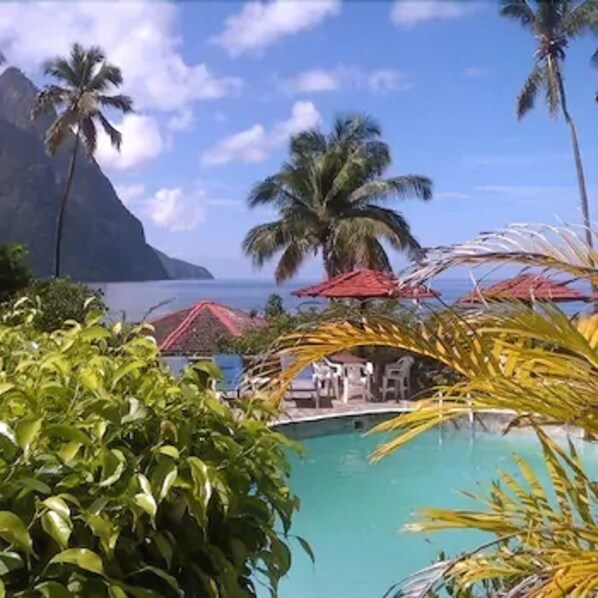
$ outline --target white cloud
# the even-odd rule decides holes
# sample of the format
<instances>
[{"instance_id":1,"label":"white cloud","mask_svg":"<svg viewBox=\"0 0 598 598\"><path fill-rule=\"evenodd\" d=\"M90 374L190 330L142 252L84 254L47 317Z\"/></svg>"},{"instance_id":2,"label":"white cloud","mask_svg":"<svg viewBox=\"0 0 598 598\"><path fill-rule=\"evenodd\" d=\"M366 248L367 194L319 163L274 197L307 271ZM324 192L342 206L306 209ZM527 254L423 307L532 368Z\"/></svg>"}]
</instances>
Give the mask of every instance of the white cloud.
<instances>
[{"instance_id":1,"label":"white cloud","mask_svg":"<svg viewBox=\"0 0 598 598\"><path fill-rule=\"evenodd\" d=\"M349 89L362 89L377 93L382 93L410 88L405 74L397 69L383 68L371 71L366 71L358 67L340 65L330 70L320 69L305 70L294 77L283 81L281 87L287 93L293 95L304 93L329 92L338 90L342 88Z\"/></svg>"},{"instance_id":2,"label":"white cloud","mask_svg":"<svg viewBox=\"0 0 598 598\"><path fill-rule=\"evenodd\" d=\"M217 165L232 162L242 162L249 163L262 161L266 159L270 152L283 144L293 135L300 131L316 127L321 122L321 116L312 102L298 101L294 105L289 119L276 123L269 131L261 124L256 124L245 130L226 138L219 142L212 148L201 155L201 162L206 165Z\"/></svg>"},{"instance_id":3,"label":"white cloud","mask_svg":"<svg viewBox=\"0 0 598 598\"><path fill-rule=\"evenodd\" d=\"M197 196L188 196L180 187L175 188L163 188L158 190L153 197L149 198L144 204L142 211L146 213L155 225L175 232L192 230L205 221L205 211Z\"/></svg>"},{"instance_id":4,"label":"white cloud","mask_svg":"<svg viewBox=\"0 0 598 598\"><path fill-rule=\"evenodd\" d=\"M424 22L434 20L452 20L461 18L469 15L479 10L482 6L482 2L463 0L459 1L443 0L399 0L394 3L391 12L391 18L394 23L400 27L409 28Z\"/></svg>"},{"instance_id":5,"label":"white cloud","mask_svg":"<svg viewBox=\"0 0 598 598\"><path fill-rule=\"evenodd\" d=\"M119 198L124 205L128 206L145 195L145 185L137 183L133 183L131 184L124 184L116 185L115 188L117 194Z\"/></svg>"},{"instance_id":6,"label":"white cloud","mask_svg":"<svg viewBox=\"0 0 598 598\"><path fill-rule=\"evenodd\" d=\"M245 53L258 52L282 38L315 28L325 19L339 13L341 6L340 0L276 0L268 2L252 1L245 4L239 12L232 15L226 19L224 31L214 38L213 42L225 48L231 56L238 56Z\"/></svg>"},{"instance_id":7,"label":"white cloud","mask_svg":"<svg viewBox=\"0 0 598 598\"><path fill-rule=\"evenodd\" d=\"M395 69L380 69L370 74L368 80L368 87L371 91L381 93L410 88L412 86L405 81L405 77L403 73Z\"/></svg>"},{"instance_id":8,"label":"white cloud","mask_svg":"<svg viewBox=\"0 0 598 598\"><path fill-rule=\"evenodd\" d=\"M184 109L179 112L175 114L169 119L168 124L168 128L173 131L183 131L189 129L194 123L194 118L193 113L191 109Z\"/></svg>"},{"instance_id":9,"label":"white cloud","mask_svg":"<svg viewBox=\"0 0 598 598\"><path fill-rule=\"evenodd\" d=\"M340 88L341 84L341 77L338 72L316 69L300 72L296 77L286 80L283 84L284 89L290 94L334 91Z\"/></svg>"},{"instance_id":10,"label":"white cloud","mask_svg":"<svg viewBox=\"0 0 598 598\"><path fill-rule=\"evenodd\" d=\"M179 9L174 3L145 1L101 2L81 2L3 2L0 8L0 46L8 59L31 73L38 73L41 62L55 54L67 54L73 41L100 45L107 53L108 59L122 68L124 79L123 91L132 95L138 108L165 111L177 111L195 101L219 98L237 91L242 83L236 78L215 76L204 63L187 63L181 54L181 39L177 32Z\"/></svg>"},{"instance_id":11,"label":"white cloud","mask_svg":"<svg viewBox=\"0 0 598 598\"><path fill-rule=\"evenodd\" d=\"M122 133L122 144L119 152L111 146L108 136L100 128L98 132L98 143L96 157L101 166L109 170L127 170L138 166L159 156L162 152L165 145L156 119L147 115L135 114L126 114L120 123L113 124Z\"/></svg>"}]
</instances>

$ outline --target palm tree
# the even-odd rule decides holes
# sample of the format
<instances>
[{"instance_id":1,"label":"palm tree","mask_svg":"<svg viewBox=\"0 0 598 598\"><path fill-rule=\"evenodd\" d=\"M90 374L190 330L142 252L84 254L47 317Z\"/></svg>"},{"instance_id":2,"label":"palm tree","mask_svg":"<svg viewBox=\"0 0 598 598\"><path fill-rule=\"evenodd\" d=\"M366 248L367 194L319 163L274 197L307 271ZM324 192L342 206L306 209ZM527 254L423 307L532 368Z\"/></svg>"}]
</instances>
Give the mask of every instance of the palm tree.
<instances>
[{"instance_id":1,"label":"palm tree","mask_svg":"<svg viewBox=\"0 0 598 598\"><path fill-rule=\"evenodd\" d=\"M247 233L243 243L244 249L258 267L278 253L282 252L276 270L276 279L278 283L293 276L307 256L321 253L328 277L359 267L391 270L390 262L382 242L386 242L393 248L407 252L412 256L419 256L422 248L412 234L406 220L399 212L384 206L391 198L412 195L426 200L431 198L432 183L427 177L416 175L381 178L391 163L389 146L381 140L380 127L372 119L362 115L353 115L336 119L332 131L327 135L317 130L301 132L290 140L290 160L283 164L279 172L258 183L251 192L248 200L250 207L270 205L279 211L278 220L256 226Z\"/></svg>"},{"instance_id":2,"label":"palm tree","mask_svg":"<svg viewBox=\"0 0 598 598\"><path fill-rule=\"evenodd\" d=\"M519 302L490 301L483 309L462 311L442 306L402 313L400 317L354 315L335 321L322 321L283 337L274 348L275 355L293 355L292 364L282 372L260 369L260 375L271 380L265 390L275 404L282 400L291 381L308 365L335 353L367 346L389 346L439 361L459 374L459 380L420 392L416 408L382 423L375 429L386 436L372 457L378 460L436 426L496 410L511 418L505 433L518 426L533 426L542 447L544 468L515 456L516 476L503 471L472 508L461 510L426 508L419 511L417 523L406 526L407 531L431 532L447 529L479 530L493 535L479 547L454 558L445 558L412 576L384 595L394 598L429 598L448 585L451 596L509 596L521 598L542 598L562 596L596 596L598 591L598 486L590 468L586 469L573 444L566 448L546 434L548 426L575 426L594 438L598 433L598 313L572 318L552 303L530 305ZM598 281L598 252L570 230L551 227L516 226L494 234L486 233L466 244L429 252L411 280L416 282L452 268L512 264L549 270L596 285ZM265 358L260 362L275 364L278 360ZM483 592L482 584L495 591Z\"/></svg>"},{"instance_id":3,"label":"palm tree","mask_svg":"<svg viewBox=\"0 0 598 598\"><path fill-rule=\"evenodd\" d=\"M49 154L53 156L64 143L71 143L73 132L74 137L64 193L59 208L57 223L54 269L56 278L60 276L60 264L62 233L66 205L71 191L79 147L82 142L89 159L94 156L97 146L97 122L110 138L112 145L119 150L123 139L120 132L112 126L102 112L102 108L114 109L126 114L134 110L131 98L123 94L107 95L104 93L111 87L119 88L123 81L121 70L107 61L104 52L98 47L83 48L80 44L74 43L68 58L58 56L46 63L44 69L45 74L57 80L58 84L50 84L37 94L32 112L32 120L41 113L55 109L57 113L56 118L48 130L46 136L46 147Z\"/></svg>"},{"instance_id":4,"label":"palm tree","mask_svg":"<svg viewBox=\"0 0 598 598\"><path fill-rule=\"evenodd\" d=\"M501 15L515 20L534 35L537 41L537 50L535 54L535 64L517 99L517 115L520 120L532 109L539 91L543 88L550 115L556 117L560 109L569 128L576 167L583 221L586 229L586 241L592 244L591 224L584 172L576 129L568 109L563 76L563 65L566 55L566 50L571 40L585 33L595 24L598 13L598 2L594 0L584 0L579 3L569 0L535 0L538 8L534 11L527 0L502 0Z\"/></svg>"}]
</instances>

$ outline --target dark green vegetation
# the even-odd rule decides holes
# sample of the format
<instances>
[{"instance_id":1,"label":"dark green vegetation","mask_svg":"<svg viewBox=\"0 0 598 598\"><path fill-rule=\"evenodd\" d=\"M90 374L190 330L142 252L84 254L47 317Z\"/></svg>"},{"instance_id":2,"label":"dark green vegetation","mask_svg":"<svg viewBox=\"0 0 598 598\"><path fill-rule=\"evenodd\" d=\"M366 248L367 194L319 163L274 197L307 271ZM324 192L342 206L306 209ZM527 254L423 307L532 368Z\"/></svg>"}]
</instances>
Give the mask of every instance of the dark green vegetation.
<instances>
[{"instance_id":1,"label":"dark green vegetation","mask_svg":"<svg viewBox=\"0 0 598 598\"><path fill-rule=\"evenodd\" d=\"M36 302L37 308L33 321L34 326L40 331L51 332L62 327L66 321L71 320L77 322L83 321L90 305L96 310L104 314L108 311L104 302L102 293L83 284L66 279L54 279L42 281L38 280L32 282L19 293L19 297L26 297Z\"/></svg>"},{"instance_id":2,"label":"dark green vegetation","mask_svg":"<svg viewBox=\"0 0 598 598\"><path fill-rule=\"evenodd\" d=\"M0 302L8 300L14 296L19 291L26 287L31 282L31 274L27 264L27 251L23 246L15 244L0 244Z\"/></svg>"},{"instance_id":3,"label":"dark green vegetation","mask_svg":"<svg viewBox=\"0 0 598 598\"><path fill-rule=\"evenodd\" d=\"M289 157L277 174L268 177L253 188L248 199L250 207L268 205L280 211L278 220L256 226L248 232L243 243L244 250L259 267L280 252L275 279L281 282L294 276L307 256L320 253L328 277L359 267L390 270L390 263L383 242L416 258L422 251L402 214L386 206L391 199L413 196L426 200L432 197L432 181L418 174L383 178L391 163L390 148L382 139L380 127L369 117L354 115L336 120L330 133L326 135L317 130L301 132L290 140Z\"/></svg>"},{"instance_id":4,"label":"dark green vegetation","mask_svg":"<svg viewBox=\"0 0 598 598\"><path fill-rule=\"evenodd\" d=\"M125 330L119 323L109 329L99 324L101 313L89 313L83 325L73 323L49 334L39 332L33 324L35 315L26 303L0 319L0 483L0 594L13 596L144 597L178 597L254 596L256 580L273 588L291 564L286 535L297 500L287 488L287 466L283 450L291 444L281 435L270 430L264 421L271 410L262 402L245 401L234 411L217 400L210 389L210 367L187 372L183 380L174 379L160 363L157 348L143 327Z\"/></svg>"},{"instance_id":5,"label":"dark green vegetation","mask_svg":"<svg viewBox=\"0 0 598 598\"><path fill-rule=\"evenodd\" d=\"M113 147L119 150L122 142L121 133L111 125L102 110L110 109L126 113L133 112L133 103L131 98L125 95L107 95L103 93L113 87L117 88L124 82L120 69L107 61L104 52L98 47L83 48L80 44L74 43L69 58L58 56L48 61L44 68L44 74L54 79L55 83L50 84L37 94L31 114L32 121L41 113L47 114L51 110L57 112L54 120L46 133L46 149L50 155L55 155L63 144L68 144L70 155L64 190L59 206L55 243L54 277L60 277L60 254L65 212L73 181L80 145L83 145L87 158L93 159L97 148L97 125L99 124L108 136Z\"/></svg>"},{"instance_id":6,"label":"dark green vegetation","mask_svg":"<svg viewBox=\"0 0 598 598\"><path fill-rule=\"evenodd\" d=\"M538 46L534 58L535 64L517 99L517 115L520 119L532 109L539 92L543 92L551 116L556 117L561 112L569 128L577 176L580 198L580 202L587 244L592 245L591 223L584 171L576 128L568 108L565 90L563 68L567 49L571 41L596 27L598 3L594 0L584 0L580 3L569 0L535 0L536 10L532 9L528 0L503 0L500 10L501 15L515 20L533 35Z\"/></svg>"}]
</instances>

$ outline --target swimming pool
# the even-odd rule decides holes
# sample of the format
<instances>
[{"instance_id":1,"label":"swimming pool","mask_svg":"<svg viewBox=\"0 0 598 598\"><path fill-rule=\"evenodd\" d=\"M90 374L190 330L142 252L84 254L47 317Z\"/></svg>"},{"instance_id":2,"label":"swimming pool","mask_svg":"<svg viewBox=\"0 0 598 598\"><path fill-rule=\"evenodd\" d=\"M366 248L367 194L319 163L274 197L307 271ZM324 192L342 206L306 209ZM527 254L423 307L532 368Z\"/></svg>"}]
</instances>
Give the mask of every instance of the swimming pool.
<instances>
[{"instance_id":1,"label":"swimming pool","mask_svg":"<svg viewBox=\"0 0 598 598\"><path fill-rule=\"evenodd\" d=\"M407 534L400 531L403 525L412 520L412 512L419 506L450 507L472 506L472 501L458 494L458 489L479 490L478 483L495 479L499 468L514 470L510 457L514 451L538 466L542 460L538 443L532 435L516 433L505 436L468 430L457 431L430 431L375 465L369 463L369 455L382 439L380 435L364 436L355 432L306 438L303 442L307 455L303 458L292 456L291 488L301 498L301 511L295 515L292 532L306 538L313 548L316 561L314 566L298 545L292 545L293 563L290 573L281 583L279 598L381 598L389 587L410 573L430 563L442 548L452 555L475 546L486 537L481 534L459 531L444 532L426 537L420 534ZM598 456L598 446L583 444L582 451L594 461Z\"/></svg>"}]
</instances>

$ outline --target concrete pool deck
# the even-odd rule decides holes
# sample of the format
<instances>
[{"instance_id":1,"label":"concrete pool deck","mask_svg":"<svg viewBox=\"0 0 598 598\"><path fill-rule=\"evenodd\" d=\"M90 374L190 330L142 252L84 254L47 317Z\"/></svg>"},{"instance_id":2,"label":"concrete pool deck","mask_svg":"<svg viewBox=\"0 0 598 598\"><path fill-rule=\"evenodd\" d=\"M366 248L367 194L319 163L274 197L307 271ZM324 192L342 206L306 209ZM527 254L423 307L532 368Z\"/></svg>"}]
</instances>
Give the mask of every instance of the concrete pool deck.
<instances>
[{"instance_id":1,"label":"concrete pool deck","mask_svg":"<svg viewBox=\"0 0 598 598\"><path fill-rule=\"evenodd\" d=\"M352 399L347 403L334 399L317 408L312 400L286 400L284 404L283 413L273 424L292 437L306 437L305 424L314 423L313 430L306 436L361 430L365 431L383 421L415 409L418 401L392 401L380 402ZM491 409L475 414L467 414L446 422L440 427L449 426L454 429L468 428L475 430L503 434L516 414L512 411L496 409ZM545 426L546 431L555 438L569 436L575 438L583 438L582 429L572 426ZM530 433L532 428L525 426L510 428L509 434Z\"/></svg>"}]
</instances>

